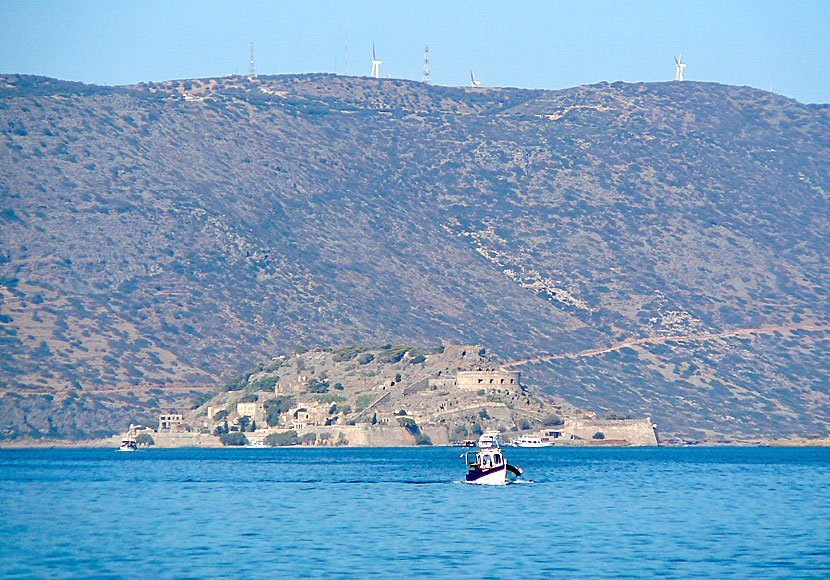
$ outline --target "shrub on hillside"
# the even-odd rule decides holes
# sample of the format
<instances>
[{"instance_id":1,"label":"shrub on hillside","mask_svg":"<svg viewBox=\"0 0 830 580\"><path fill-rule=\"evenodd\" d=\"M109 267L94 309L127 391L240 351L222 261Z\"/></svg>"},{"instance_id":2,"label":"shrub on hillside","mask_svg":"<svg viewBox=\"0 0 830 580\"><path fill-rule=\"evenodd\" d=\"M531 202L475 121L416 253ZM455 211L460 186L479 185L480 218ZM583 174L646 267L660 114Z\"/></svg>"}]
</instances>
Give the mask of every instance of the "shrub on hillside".
<instances>
[{"instance_id":1,"label":"shrub on hillside","mask_svg":"<svg viewBox=\"0 0 830 580\"><path fill-rule=\"evenodd\" d=\"M275 386L278 382L278 377L267 377L257 381L250 386L250 391L273 391Z\"/></svg>"},{"instance_id":2,"label":"shrub on hillside","mask_svg":"<svg viewBox=\"0 0 830 580\"><path fill-rule=\"evenodd\" d=\"M279 418L281 414L287 412L294 403L294 399L289 396L279 396L275 398L265 401L266 417L267 424L272 427L279 425Z\"/></svg>"},{"instance_id":3,"label":"shrub on hillside","mask_svg":"<svg viewBox=\"0 0 830 580\"><path fill-rule=\"evenodd\" d=\"M328 392L329 388L329 383L324 380L310 379L307 385L308 390L312 393L316 393L320 394Z\"/></svg>"},{"instance_id":4,"label":"shrub on hillside","mask_svg":"<svg viewBox=\"0 0 830 580\"><path fill-rule=\"evenodd\" d=\"M559 426L564 424L563 420L558 414L553 413L546 416L543 421L543 426Z\"/></svg>"},{"instance_id":5,"label":"shrub on hillside","mask_svg":"<svg viewBox=\"0 0 830 580\"><path fill-rule=\"evenodd\" d=\"M371 403L373 399L373 395L361 395L356 398L355 406L357 411L361 411L367 408Z\"/></svg>"}]
</instances>

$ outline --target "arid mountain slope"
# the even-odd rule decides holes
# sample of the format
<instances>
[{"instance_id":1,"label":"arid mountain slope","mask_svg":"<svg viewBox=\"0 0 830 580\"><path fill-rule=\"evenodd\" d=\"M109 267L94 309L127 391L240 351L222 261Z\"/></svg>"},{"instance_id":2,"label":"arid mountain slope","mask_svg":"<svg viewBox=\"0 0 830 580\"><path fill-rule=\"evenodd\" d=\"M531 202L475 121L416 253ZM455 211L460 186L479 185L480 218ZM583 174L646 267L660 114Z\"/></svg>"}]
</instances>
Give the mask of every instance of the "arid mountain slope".
<instances>
[{"instance_id":1,"label":"arid mountain slope","mask_svg":"<svg viewBox=\"0 0 830 580\"><path fill-rule=\"evenodd\" d=\"M810 324L815 330L658 345L640 344L599 357L555 359L523 366L526 380L584 406L650 414L668 431L699 437L829 432L827 372L830 270L830 111L753 89L703 83L603 84L558 91L444 88L397 80L301 75L247 79L236 77L105 88L23 76L0 76L0 196L4 390L31 396L144 385L207 384L302 343L311 346L359 343L481 343L506 360L589 350L649 336L714 334L773 325Z\"/></svg>"}]
</instances>

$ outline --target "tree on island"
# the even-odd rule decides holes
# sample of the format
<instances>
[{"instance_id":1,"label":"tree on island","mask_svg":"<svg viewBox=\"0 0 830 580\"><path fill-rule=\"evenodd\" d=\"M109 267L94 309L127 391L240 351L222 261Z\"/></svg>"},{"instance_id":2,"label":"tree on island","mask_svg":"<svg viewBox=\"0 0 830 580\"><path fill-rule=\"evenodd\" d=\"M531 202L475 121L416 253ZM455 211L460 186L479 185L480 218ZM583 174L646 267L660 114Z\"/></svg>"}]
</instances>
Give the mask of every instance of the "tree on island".
<instances>
[{"instance_id":1,"label":"tree on island","mask_svg":"<svg viewBox=\"0 0 830 580\"><path fill-rule=\"evenodd\" d=\"M244 433L240 432L230 432L228 433L224 433L220 435L220 440L223 445L230 446L243 446L248 444L248 440Z\"/></svg>"},{"instance_id":2,"label":"tree on island","mask_svg":"<svg viewBox=\"0 0 830 580\"><path fill-rule=\"evenodd\" d=\"M147 433L143 433L138 435L136 439L136 444L140 446L150 446L154 445L154 441L151 435Z\"/></svg>"}]
</instances>

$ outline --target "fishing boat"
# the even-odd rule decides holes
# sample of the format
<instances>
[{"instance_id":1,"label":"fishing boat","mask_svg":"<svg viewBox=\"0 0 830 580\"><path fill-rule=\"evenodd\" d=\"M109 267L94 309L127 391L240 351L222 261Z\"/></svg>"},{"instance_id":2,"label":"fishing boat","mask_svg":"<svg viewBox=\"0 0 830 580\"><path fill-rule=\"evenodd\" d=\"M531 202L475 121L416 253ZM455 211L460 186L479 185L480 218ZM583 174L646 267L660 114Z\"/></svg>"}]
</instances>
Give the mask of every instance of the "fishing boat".
<instances>
[{"instance_id":1,"label":"fishing boat","mask_svg":"<svg viewBox=\"0 0 830 580\"><path fill-rule=\"evenodd\" d=\"M479 441L480 450L468 452L462 456L465 460L467 467L466 482L485 485L503 485L512 482L522 475L521 468L508 464L501 450L501 438L499 432L489 432L482 435Z\"/></svg>"}]
</instances>

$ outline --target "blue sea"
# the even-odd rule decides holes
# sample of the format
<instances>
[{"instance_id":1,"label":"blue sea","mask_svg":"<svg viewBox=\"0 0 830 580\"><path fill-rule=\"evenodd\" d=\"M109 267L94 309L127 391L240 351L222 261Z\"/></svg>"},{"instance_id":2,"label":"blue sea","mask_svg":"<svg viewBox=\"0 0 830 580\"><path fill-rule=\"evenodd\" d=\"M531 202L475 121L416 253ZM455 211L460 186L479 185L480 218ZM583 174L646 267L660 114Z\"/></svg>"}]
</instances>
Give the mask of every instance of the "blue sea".
<instances>
[{"instance_id":1,"label":"blue sea","mask_svg":"<svg viewBox=\"0 0 830 580\"><path fill-rule=\"evenodd\" d=\"M151 579L220 578L565 578L569 579L646 578L830 578L830 449L750 448L696 448L506 449L507 458L524 469L527 483L496 487L466 485L460 448L355 449L351 448L281 448L273 449L159 450L119 453L113 450L0 450L0 578L130 578Z\"/></svg>"}]
</instances>

